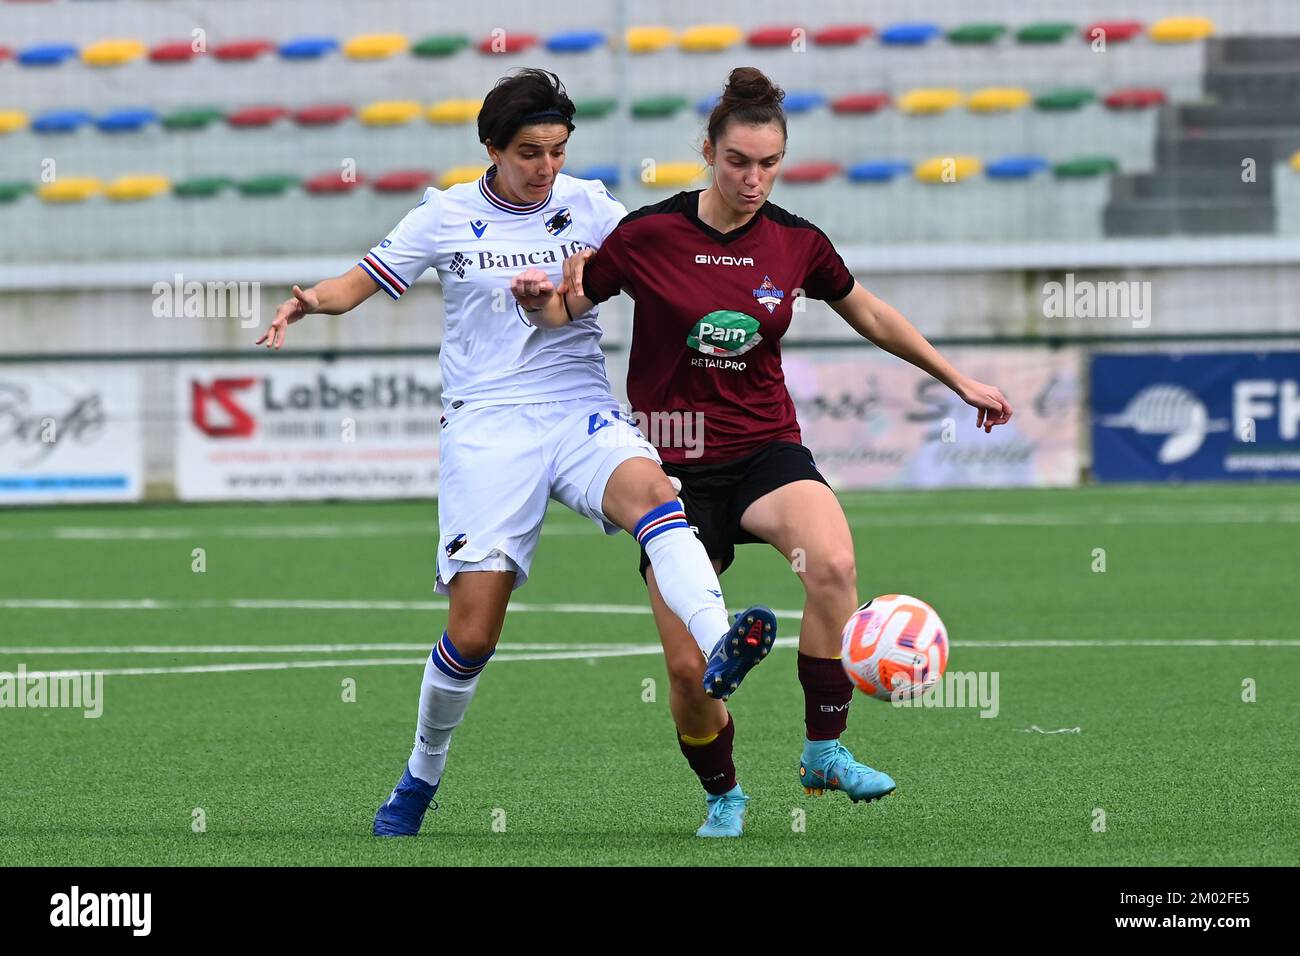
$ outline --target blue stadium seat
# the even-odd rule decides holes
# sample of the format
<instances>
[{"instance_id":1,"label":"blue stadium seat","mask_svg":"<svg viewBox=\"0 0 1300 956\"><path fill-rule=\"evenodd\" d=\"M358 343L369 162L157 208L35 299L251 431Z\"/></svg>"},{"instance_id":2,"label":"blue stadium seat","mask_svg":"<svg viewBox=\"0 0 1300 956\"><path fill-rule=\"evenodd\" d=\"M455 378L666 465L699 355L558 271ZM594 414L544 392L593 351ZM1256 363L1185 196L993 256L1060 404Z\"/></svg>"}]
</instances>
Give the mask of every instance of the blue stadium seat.
<instances>
[{"instance_id":1,"label":"blue stadium seat","mask_svg":"<svg viewBox=\"0 0 1300 956\"><path fill-rule=\"evenodd\" d=\"M788 92L783 103L785 109L788 114L794 114L803 113L818 108L826 103L826 97L820 93L812 92Z\"/></svg>"},{"instance_id":2,"label":"blue stadium seat","mask_svg":"<svg viewBox=\"0 0 1300 956\"><path fill-rule=\"evenodd\" d=\"M73 57L77 54L77 47L71 44L55 43L35 45L21 50L18 55L17 61L20 65L29 66L50 66L62 64L66 60Z\"/></svg>"},{"instance_id":3,"label":"blue stadium seat","mask_svg":"<svg viewBox=\"0 0 1300 956\"><path fill-rule=\"evenodd\" d=\"M291 40L279 46L279 54L283 59L294 60L302 60L317 59L338 49L340 44L336 39L328 37L304 37Z\"/></svg>"},{"instance_id":4,"label":"blue stadium seat","mask_svg":"<svg viewBox=\"0 0 1300 956\"><path fill-rule=\"evenodd\" d=\"M709 115L720 100L721 96L716 94L708 96L697 101L695 105L695 109L698 114L705 116Z\"/></svg>"},{"instance_id":5,"label":"blue stadium seat","mask_svg":"<svg viewBox=\"0 0 1300 956\"><path fill-rule=\"evenodd\" d=\"M922 45L942 34L942 30L937 24L924 22L911 22L892 25L881 31L880 36L881 42L888 45L906 45L911 46Z\"/></svg>"},{"instance_id":6,"label":"blue stadium seat","mask_svg":"<svg viewBox=\"0 0 1300 956\"><path fill-rule=\"evenodd\" d=\"M585 52L605 44L605 34L598 31L571 31L554 34L545 41L546 49L552 52Z\"/></svg>"},{"instance_id":7,"label":"blue stadium seat","mask_svg":"<svg viewBox=\"0 0 1300 956\"><path fill-rule=\"evenodd\" d=\"M1029 178L1035 173L1050 170L1050 164L1046 158L1034 155L1016 155L1003 157L988 163L985 167L985 174L992 179L1018 179Z\"/></svg>"},{"instance_id":8,"label":"blue stadium seat","mask_svg":"<svg viewBox=\"0 0 1300 956\"><path fill-rule=\"evenodd\" d=\"M609 188L617 187L621 180L618 166L613 164L591 166L575 174L575 178L587 180L597 180L602 182Z\"/></svg>"},{"instance_id":9,"label":"blue stadium seat","mask_svg":"<svg viewBox=\"0 0 1300 956\"><path fill-rule=\"evenodd\" d=\"M64 133L76 131L82 126L91 122L93 118L89 112L77 110L60 110L44 113L34 118L30 127L34 132L47 133Z\"/></svg>"},{"instance_id":10,"label":"blue stadium seat","mask_svg":"<svg viewBox=\"0 0 1300 956\"><path fill-rule=\"evenodd\" d=\"M906 161L884 159L886 160L870 160L858 163L846 169L846 177L853 182L883 182L890 181L899 176L905 176L910 174L912 170L912 165Z\"/></svg>"},{"instance_id":11,"label":"blue stadium seat","mask_svg":"<svg viewBox=\"0 0 1300 956\"><path fill-rule=\"evenodd\" d=\"M145 127L159 121L159 115L156 111L148 109L122 109L106 114L94 121L99 130L110 133L139 131Z\"/></svg>"}]
</instances>

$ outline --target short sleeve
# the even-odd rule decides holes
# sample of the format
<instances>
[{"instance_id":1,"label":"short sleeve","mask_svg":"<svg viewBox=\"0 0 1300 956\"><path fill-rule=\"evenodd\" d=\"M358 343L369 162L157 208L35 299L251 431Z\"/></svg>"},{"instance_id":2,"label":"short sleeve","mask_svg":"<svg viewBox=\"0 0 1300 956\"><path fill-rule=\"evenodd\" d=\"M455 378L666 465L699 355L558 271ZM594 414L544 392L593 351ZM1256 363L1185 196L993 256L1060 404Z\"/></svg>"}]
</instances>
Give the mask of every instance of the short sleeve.
<instances>
[{"instance_id":1,"label":"short sleeve","mask_svg":"<svg viewBox=\"0 0 1300 956\"><path fill-rule=\"evenodd\" d=\"M582 283L584 295L595 304L599 304L617 295L626 283L629 270L626 242L627 226L622 226L614 229L591 258L587 260L583 272Z\"/></svg>"},{"instance_id":2,"label":"short sleeve","mask_svg":"<svg viewBox=\"0 0 1300 956\"><path fill-rule=\"evenodd\" d=\"M438 191L431 188L426 190L422 202L409 211L394 229L358 263L391 298L396 299L436 261L440 203Z\"/></svg>"},{"instance_id":3,"label":"short sleeve","mask_svg":"<svg viewBox=\"0 0 1300 956\"><path fill-rule=\"evenodd\" d=\"M602 241L612 233L622 219L627 215L627 211L623 204L614 197L602 183L595 181L592 185L592 201L596 219L595 233L600 236Z\"/></svg>"},{"instance_id":4,"label":"short sleeve","mask_svg":"<svg viewBox=\"0 0 1300 956\"><path fill-rule=\"evenodd\" d=\"M855 279L830 241L820 230L815 230L808 271L804 284L804 292L808 297L833 302L845 298L854 289Z\"/></svg>"}]
</instances>

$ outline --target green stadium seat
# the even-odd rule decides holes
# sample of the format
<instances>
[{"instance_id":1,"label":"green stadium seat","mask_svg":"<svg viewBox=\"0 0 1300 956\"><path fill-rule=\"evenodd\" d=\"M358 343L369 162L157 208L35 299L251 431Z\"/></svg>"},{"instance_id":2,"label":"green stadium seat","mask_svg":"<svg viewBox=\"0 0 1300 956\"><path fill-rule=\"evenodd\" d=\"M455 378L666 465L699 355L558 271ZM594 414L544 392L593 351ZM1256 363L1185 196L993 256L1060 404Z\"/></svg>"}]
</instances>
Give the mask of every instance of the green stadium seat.
<instances>
[{"instance_id":1,"label":"green stadium seat","mask_svg":"<svg viewBox=\"0 0 1300 956\"><path fill-rule=\"evenodd\" d=\"M610 114L616 109L618 104L616 99L611 97L596 97L594 98L583 98L574 101L575 109L575 118L582 119L593 119L602 118Z\"/></svg>"},{"instance_id":2,"label":"green stadium seat","mask_svg":"<svg viewBox=\"0 0 1300 956\"><path fill-rule=\"evenodd\" d=\"M1108 174L1119 169L1118 164L1114 158L1106 156L1081 156L1059 162L1053 166L1054 175L1059 178L1088 178Z\"/></svg>"},{"instance_id":3,"label":"green stadium seat","mask_svg":"<svg viewBox=\"0 0 1300 956\"><path fill-rule=\"evenodd\" d=\"M674 115L687 107L688 103L684 97L672 95L648 97L634 101L631 108L632 116L640 119L669 117Z\"/></svg>"},{"instance_id":4,"label":"green stadium seat","mask_svg":"<svg viewBox=\"0 0 1300 956\"><path fill-rule=\"evenodd\" d=\"M280 195L300 183L299 177L288 174L265 174L241 181L237 184L241 195L256 197Z\"/></svg>"},{"instance_id":5,"label":"green stadium seat","mask_svg":"<svg viewBox=\"0 0 1300 956\"><path fill-rule=\"evenodd\" d=\"M1016 42L1023 44L1054 44L1063 42L1066 38L1076 33L1076 25L1071 23L1057 22L1042 22L1028 25L1023 27L1016 32Z\"/></svg>"},{"instance_id":6,"label":"green stadium seat","mask_svg":"<svg viewBox=\"0 0 1300 956\"><path fill-rule=\"evenodd\" d=\"M214 107L189 107L176 110L164 116L161 121L162 128L171 131L196 130L205 128L212 123L223 119L225 114L221 109Z\"/></svg>"},{"instance_id":7,"label":"green stadium seat","mask_svg":"<svg viewBox=\"0 0 1300 956\"><path fill-rule=\"evenodd\" d=\"M13 202L32 192L34 188L31 183L23 181L0 181L0 203L8 203Z\"/></svg>"},{"instance_id":8,"label":"green stadium seat","mask_svg":"<svg viewBox=\"0 0 1300 956\"><path fill-rule=\"evenodd\" d=\"M1036 97L1033 105L1038 109L1048 111L1065 111L1077 109L1091 102L1096 98L1092 90L1080 88L1068 88L1049 91Z\"/></svg>"},{"instance_id":9,"label":"green stadium seat","mask_svg":"<svg viewBox=\"0 0 1300 956\"><path fill-rule=\"evenodd\" d=\"M1006 25L994 23L971 23L949 30L945 38L951 43L962 45L988 45L997 42L1007 30Z\"/></svg>"},{"instance_id":10,"label":"green stadium seat","mask_svg":"<svg viewBox=\"0 0 1300 956\"><path fill-rule=\"evenodd\" d=\"M451 56L470 45L470 38L462 34L441 34L424 37L412 46L410 51L414 56L426 58L437 58Z\"/></svg>"},{"instance_id":11,"label":"green stadium seat","mask_svg":"<svg viewBox=\"0 0 1300 956\"><path fill-rule=\"evenodd\" d=\"M179 197L188 198L204 198L216 196L223 190L234 185L234 180L226 176L199 176L175 182L172 187L173 194Z\"/></svg>"}]
</instances>

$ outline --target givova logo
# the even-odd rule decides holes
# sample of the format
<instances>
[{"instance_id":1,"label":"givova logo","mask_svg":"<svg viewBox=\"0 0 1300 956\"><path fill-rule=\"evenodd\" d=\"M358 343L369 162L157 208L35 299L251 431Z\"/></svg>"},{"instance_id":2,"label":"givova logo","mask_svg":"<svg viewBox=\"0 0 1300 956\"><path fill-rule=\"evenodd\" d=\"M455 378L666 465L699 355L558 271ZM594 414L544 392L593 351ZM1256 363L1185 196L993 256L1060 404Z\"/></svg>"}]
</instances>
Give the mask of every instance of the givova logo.
<instances>
[{"instance_id":1,"label":"givova logo","mask_svg":"<svg viewBox=\"0 0 1300 956\"><path fill-rule=\"evenodd\" d=\"M706 355L732 357L742 355L751 350L762 341L757 320L741 312L722 310L710 313L699 319L687 336L687 346Z\"/></svg>"}]
</instances>

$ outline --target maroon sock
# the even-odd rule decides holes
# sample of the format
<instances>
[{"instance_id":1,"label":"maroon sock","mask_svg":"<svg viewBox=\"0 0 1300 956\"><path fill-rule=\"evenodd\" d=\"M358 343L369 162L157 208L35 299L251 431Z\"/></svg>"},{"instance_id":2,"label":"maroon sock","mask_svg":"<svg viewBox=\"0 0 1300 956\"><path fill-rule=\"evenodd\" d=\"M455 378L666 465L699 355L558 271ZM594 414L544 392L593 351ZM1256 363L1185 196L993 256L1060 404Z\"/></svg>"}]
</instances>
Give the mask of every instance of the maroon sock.
<instances>
[{"instance_id":1,"label":"maroon sock","mask_svg":"<svg viewBox=\"0 0 1300 956\"><path fill-rule=\"evenodd\" d=\"M853 686L839 659L816 658L800 652L798 656L798 673L805 697L805 719L808 740L830 740L839 738L846 728L849 706L852 700Z\"/></svg>"},{"instance_id":2,"label":"maroon sock","mask_svg":"<svg viewBox=\"0 0 1300 956\"><path fill-rule=\"evenodd\" d=\"M681 739L680 730L677 737L680 748L707 793L714 795L725 794L736 786L736 776L733 758L734 724L729 714L728 723L711 742L701 745L689 744Z\"/></svg>"}]
</instances>

